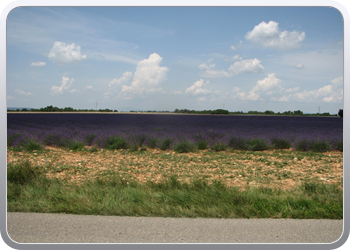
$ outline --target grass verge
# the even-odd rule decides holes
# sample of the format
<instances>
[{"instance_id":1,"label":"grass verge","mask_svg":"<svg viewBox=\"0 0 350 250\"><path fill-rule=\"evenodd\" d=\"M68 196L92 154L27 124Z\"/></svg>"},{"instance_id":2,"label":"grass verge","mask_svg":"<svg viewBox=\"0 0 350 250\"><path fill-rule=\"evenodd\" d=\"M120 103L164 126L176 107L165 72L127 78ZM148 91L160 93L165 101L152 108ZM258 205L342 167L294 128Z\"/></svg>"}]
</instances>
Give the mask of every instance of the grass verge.
<instances>
[{"instance_id":1,"label":"grass verge","mask_svg":"<svg viewBox=\"0 0 350 250\"><path fill-rule=\"evenodd\" d=\"M305 182L301 185L289 190L276 189L260 187L248 187L244 190L236 187L228 187L220 181L214 181L209 185L204 179L194 178L188 183L179 181L176 174L158 183L148 182L144 184L134 181L125 179L117 173L112 173L105 178L90 179L78 184L61 179L47 179L45 172L26 161L19 163L10 163L7 168L7 208L9 212L34 212L103 215L136 216L187 217L234 218L274 218L325 219L343 219L343 191L335 185L310 182Z\"/></svg>"}]
</instances>

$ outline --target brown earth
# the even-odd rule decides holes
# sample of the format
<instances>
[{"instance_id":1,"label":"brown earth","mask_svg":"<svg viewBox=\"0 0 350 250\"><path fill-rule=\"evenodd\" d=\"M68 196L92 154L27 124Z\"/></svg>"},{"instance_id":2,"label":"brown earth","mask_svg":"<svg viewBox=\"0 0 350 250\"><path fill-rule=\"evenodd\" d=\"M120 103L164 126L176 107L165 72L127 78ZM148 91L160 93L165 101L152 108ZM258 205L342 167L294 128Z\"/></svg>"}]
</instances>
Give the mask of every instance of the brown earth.
<instances>
[{"instance_id":1,"label":"brown earth","mask_svg":"<svg viewBox=\"0 0 350 250\"><path fill-rule=\"evenodd\" d=\"M230 186L235 186L243 188L247 186L261 186L275 188L289 189L301 184L306 181L312 181L333 184L343 187L343 153L335 151L322 153L298 152L291 150L272 150L260 152L233 151L229 152L212 152L205 150L192 153L179 154L172 151L162 151L158 149L149 149L145 151L113 150L98 149L94 152L88 147L81 151L75 151L59 148L46 146L43 151L19 152L7 149L7 163L17 163L29 160L33 166L43 167L48 178L59 178L78 183L91 178L107 178L113 175L118 175L128 181L135 180L142 183L149 181L158 182L167 178L172 175L178 175L179 180L187 182L197 178L205 178L209 183L215 180L219 180Z\"/></svg>"}]
</instances>

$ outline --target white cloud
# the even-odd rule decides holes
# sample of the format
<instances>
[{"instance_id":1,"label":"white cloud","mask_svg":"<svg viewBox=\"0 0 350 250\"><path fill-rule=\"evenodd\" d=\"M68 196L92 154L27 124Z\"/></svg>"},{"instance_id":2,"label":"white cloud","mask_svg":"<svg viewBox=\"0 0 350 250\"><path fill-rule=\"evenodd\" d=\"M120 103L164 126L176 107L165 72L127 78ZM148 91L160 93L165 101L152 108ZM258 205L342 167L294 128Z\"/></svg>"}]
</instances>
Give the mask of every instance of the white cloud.
<instances>
[{"instance_id":1,"label":"white cloud","mask_svg":"<svg viewBox=\"0 0 350 250\"><path fill-rule=\"evenodd\" d=\"M196 95L206 95L211 93L213 92L206 88L204 88L204 81L205 80L201 79L197 81L193 84L193 85L186 89L185 93L187 94ZM209 83L209 81L205 82L208 83Z\"/></svg>"},{"instance_id":2,"label":"white cloud","mask_svg":"<svg viewBox=\"0 0 350 250\"><path fill-rule=\"evenodd\" d=\"M242 60L243 59L240 55L236 55L230 58L225 58L224 60L228 62L233 61Z\"/></svg>"},{"instance_id":3,"label":"white cloud","mask_svg":"<svg viewBox=\"0 0 350 250\"><path fill-rule=\"evenodd\" d=\"M170 70L166 67L161 67L160 65L162 58L156 53L152 53L149 58L138 62L137 67L130 85L123 84L121 91L118 96L125 99L130 99L134 96L144 96L150 93L159 92L163 88L159 87L160 83L167 79L167 71ZM124 77L126 78L130 77L130 72L125 72L122 78Z\"/></svg>"},{"instance_id":4,"label":"white cloud","mask_svg":"<svg viewBox=\"0 0 350 250\"><path fill-rule=\"evenodd\" d=\"M211 59L206 62L208 63L203 63L198 66L199 69L203 71L198 74L202 77L214 78L221 77L230 77L230 74L227 72L223 70L213 70L213 69L215 66L215 64L208 64L214 59Z\"/></svg>"},{"instance_id":5,"label":"white cloud","mask_svg":"<svg viewBox=\"0 0 350 250\"><path fill-rule=\"evenodd\" d=\"M316 90L306 91L299 91L301 87L297 87L289 89L285 89L281 88L279 93L275 93L277 94L270 100L279 101L283 101L306 102L331 102L335 103L338 102L342 102L343 98L343 77L339 77L332 80L331 81L332 84L324 86Z\"/></svg>"},{"instance_id":6,"label":"white cloud","mask_svg":"<svg viewBox=\"0 0 350 250\"><path fill-rule=\"evenodd\" d=\"M302 64L298 64L294 67L298 69L303 69L305 66Z\"/></svg>"},{"instance_id":7,"label":"white cloud","mask_svg":"<svg viewBox=\"0 0 350 250\"><path fill-rule=\"evenodd\" d=\"M86 55L82 55L80 49L81 51L81 46L76 46L75 43L70 44L66 45L65 43L57 41L54 44L47 57L55 63L61 65L63 64L76 63L86 59L87 57Z\"/></svg>"},{"instance_id":8,"label":"white cloud","mask_svg":"<svg viewBox=\"0 0 350 250\"><path fill-rule=\"evenodd\" d=\"M118 78L115 78L111 81L110 81L108 85L109 87L107 91L107 92L104 93L105 97L106 98L113 95L115 91L115 87L118 86L123 85L121 84L126 84L130 82L132 78L132 73L127 71L123 73L123 76L117 79Z\"/></svg>"},{"instance_id":9,"label":"white cloud","mask_svg":"<svg viewBox=\"0 0 350 250\"><path fill-rule=\"evenodd\" d=\"M235 56L231 58L227 58L223 59L226 61L239 60L241 61L237 61L229 67L228 71L222 70L214 70L215 64L209 64L212 60L211 58L207 63L203 63L198 66L198 68L202 71L198 74L202 77L214 78L223 77L230 77L241 74L252 74L263 73L265 70L261 63L262 62L257 59L252 59L242 60L242 58L238 55Z\"/></svg>"},{"instance_id":10,"label":"white cloud","mask_svg":"<svg viewBox=\"0 0 350 250\"><path fill-rule=\"evenodd\" d=\"M311 102L315 101L330 102L342 102L343 98L343 77L339 77L332 80L331 81L332 84L324 86L316 90L308 91L298 92L290 96L291 100L298 101L302 101Z\"/></svg>"},{"instance_id":11,"label":"white cloud","mask_svg":"<svg viewBox=\"0 0 350 250\"><path fill-rule=\"evenodd\" d=\"M296 88L291 88L284 91L287 93L296 92L300 90L300 87L294 87Z\"/></svg>"},{"instance_id":12,"label":"white cloud","mask_svg":"<svg viewBox=\"0 0 350 250\"><path fill-rule=\"evenodd\" d=\"M224 70L213 70L207 69L209 70L205 70L205 71L200 73L199 75L202 77L212 78L225 77L229 77L232 75Z\"/></svg>"},{"instance_id":13,"label":"white cloud","mask_svg":"<svg viewBox=\"0 0 350 250\"><path fill-rule=\"evenodd\" d=\"M251 100L255 101L260 100L267 100L285 102L314 102L318 101L325 102L342 102L343 96L343 77L339 77L332 80L331 81L332 84L324 86L316 90L306 91L300 91L300 87L297 87L286 89L281 85L281 80L276 77L274 73L268 75L265 79L257 81L257 84L248 92L243 92L231 91L238 93L231 97L243 100Z\"/></svg>"},{"instance_id":14,"label":"white cloud","mask_svg":"<svg viewBox=\"0 0 350 250\"><path fill-rule=\"evenodd\" d=\"M15 89L15 92L21 95L27 96L32 95L32 93L23 91L19 89Z\"/></svg>"},{"instance_id":15,"label":"white cloud","mask_svg":"<svg viewBox=\"0 0 350 250\"><path fill-rule=\"evenodd\" d=\"M257 81L257 83L248 93L242 92L240 92L234 96L237 98L244 100L252 100L254 101L261 100L277 98L274 96L277 95L283 91L283 88L280 83L282 81L276 77L274 73L272 73L262 80Z\"/></svg>"},{"instance_id":16,"label":"white cloud","mask_svg":"<svg viewBox=\"0 0 350 250\"><path fill-rule=\"evenodd\" d=\"M332 80L331 81L332 84L337 87L343 87L343 77L340 77L336 78Z\"/></svg>"},{"instance_id":17,"label":"white cloud","mask_svg":"<svg viewBox=\"0 0 350 250\"><path fill-rule=\"evenodd\" d=\"M291 49L299 47L301 42L305 39L305 32L291 31L280 31L278 26L279 24L274 21L270 21L269 23L263 22L255 26L253 30L248 32L245 37L248 40L261 45L265 47L277 48L282 49Z\"/></svg>"},{"instance_id":18,"label":"white cloud","mask_svg":"<svg viewBox=\"0 0 350 250\"><path fill-rule=\"evenodd\" d=\"M52 94L61 94L65 91L63 90L68 90L71 86L74 81L74 79L69 79L68 77L64 77L63 75L62 80L62 82L60 86L52 86L51 91ZM75 91L77 90L73 90L73 92Z\"/></svg>"},{"instance_id":19,"label":"white cloud","mask_svg":"<svg viewBox=\"0 0 350 250\"><path fill-rule=\"evenodd\" d=\"M169 93L176 95L181 95L182 93L182 91L172 91Z\"/></svg>"},{"instance_id":20,"label":"white cloud","mask_svg":"<svg viewBox=\"0 0 350 250\"><path fill-rule=\"evenodd\" d=\"M255 58L256 59L249 59L235 62L234 64L230 66L229 70L232 75L247 74L255 73L255 74L259 73L263 73L265 71L264 67L260 64L262 62L261 61Z\"/></svg>"},{"instance_id":21,"label":"white cloud","mask_svg":"<svg viewBox=\"0 0 350 250\"><path fill-rule=\"evenodd\" d=\"M238 87L234 87L232 90L232 92L239 92L240 89Z\"/></svg>"},{"instance_id":22,"label":"white cloud","mask_svg":"<svg viewBox=\"0 0 350 250\"><path fill-rule=\"evenodd\" d=\"M7 100L11 100L16 99L12 96L7 96Z\"/></svg>"},{"instance_id":23,"label":"white cloud","mask_svg":"<svg viewBox=\"0 0 350 250\"><path fill-rule=\"evenodd\" d=\"M242 45L242 41L240 41L238 46L231 45L230 48L231 50L235 50Z\"/></svg>"},{"instance_id":24,"label":"white cloud","mask_svg":"<svg viewBox=\"0 0 350 250\"><path fill-rule=\"evenodd\" d=\"M33 62L29 65L34 66L40 66L38 67L42 66L45 66L46 64L46 62Z\"/></svg>"}]
</instances>

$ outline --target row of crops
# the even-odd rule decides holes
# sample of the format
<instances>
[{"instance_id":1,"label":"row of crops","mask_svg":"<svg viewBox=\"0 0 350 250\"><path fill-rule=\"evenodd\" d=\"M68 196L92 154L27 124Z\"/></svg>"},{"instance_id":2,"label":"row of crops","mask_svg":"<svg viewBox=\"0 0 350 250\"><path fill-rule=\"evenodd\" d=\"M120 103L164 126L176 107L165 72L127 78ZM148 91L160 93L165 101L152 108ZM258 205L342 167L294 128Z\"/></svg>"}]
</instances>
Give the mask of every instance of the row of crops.
<instances>
[{"instance_id":1,"label":"row of crops","mask_svg":"<svg viewBox=\"0 0 350 250\"><path fill-rule=\"evenodd\" d=\"M149 147L165 150L170 149L184 152L195 149L209 149L220 151L230 148L242 150L263 150L273 148L291 148L304 151L323 151L336 150L343 151L343 122L341 118L332 117L248 116L193 115L125 114L7 114L7 146L20 148L34 142L43 145L49 145L63 147L80 147L84 145L111 149Z\"/></svg>"}]
</instances>

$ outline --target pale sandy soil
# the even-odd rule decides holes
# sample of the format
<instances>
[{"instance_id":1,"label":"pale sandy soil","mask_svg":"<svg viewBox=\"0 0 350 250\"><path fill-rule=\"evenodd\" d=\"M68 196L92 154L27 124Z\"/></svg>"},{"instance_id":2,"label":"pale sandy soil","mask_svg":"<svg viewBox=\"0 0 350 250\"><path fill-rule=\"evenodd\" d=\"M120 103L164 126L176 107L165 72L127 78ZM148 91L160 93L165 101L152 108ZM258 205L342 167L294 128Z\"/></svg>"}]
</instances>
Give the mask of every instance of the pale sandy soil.
<instances>
[{"instance_id":1,"label":"pale sandy soil","mask_svg":"<svg viewBox=\"0 0 350 250\"><path fill-rule=\"evenodd\" d=\"M204 178L210 183L214 180L220 180L229 186L246 187L248 183L251 186L261 186L275 188L289 189L301 184L306 181L313 181L336 184L343 188L343 153L334 151L322 153L308 153L289 150L273 150L261 152L243 152L239 151L227 152L217 152L199 151L195 153L187 153L181 154L170 151L162 151L158 149L148 149L142 152L131 152L127 150L117 150L113 151L101 149L95 152L88 152L88 146L85 150L76 152L65 149L46 146L42 152L16 152L11 150L7 150L7 163L16 163L28 160L35 166L43 167L48 177L53 178L64 178L69 181L80 182L92 178L106 178L112 174L116 174L128 181L136 180L142 183L149 181L157 182L165 179L174 174L179 175L179 180L188 182L194 178Z\"/></svg>"}]
</instances>

